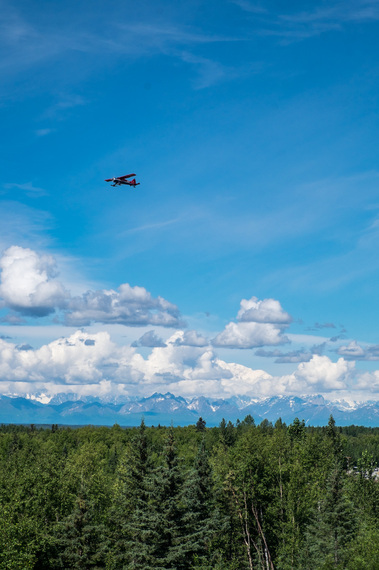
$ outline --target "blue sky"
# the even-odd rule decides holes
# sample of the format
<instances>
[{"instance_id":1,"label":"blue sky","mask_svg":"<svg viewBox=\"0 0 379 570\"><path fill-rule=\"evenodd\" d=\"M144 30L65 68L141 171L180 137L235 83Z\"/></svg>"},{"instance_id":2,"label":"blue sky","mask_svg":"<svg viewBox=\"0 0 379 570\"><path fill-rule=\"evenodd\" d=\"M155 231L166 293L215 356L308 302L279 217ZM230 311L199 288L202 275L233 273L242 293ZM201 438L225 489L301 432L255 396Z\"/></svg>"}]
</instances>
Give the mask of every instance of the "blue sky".
<instances>
[{"instance_id":1,"label":"blue sky","mask_svg":"<svg viewBox=\"0 0 379 570\"><path fill-rule=\"evenodd\" d=\"M0 393L52 394L65 390L91 394L149 394L158 389L185 395L203 394L224 397L235 394L321 393L334 398L377 399L379 390L378 287L379 197L378 140L379 6L377 1L261 3L248 0L168 2L91 1L1 2L0 39L0 117L2 131L0 165ZM136 171L140 185L135 189L110 187L103 179Z\"/></svg>"}]
</instances>

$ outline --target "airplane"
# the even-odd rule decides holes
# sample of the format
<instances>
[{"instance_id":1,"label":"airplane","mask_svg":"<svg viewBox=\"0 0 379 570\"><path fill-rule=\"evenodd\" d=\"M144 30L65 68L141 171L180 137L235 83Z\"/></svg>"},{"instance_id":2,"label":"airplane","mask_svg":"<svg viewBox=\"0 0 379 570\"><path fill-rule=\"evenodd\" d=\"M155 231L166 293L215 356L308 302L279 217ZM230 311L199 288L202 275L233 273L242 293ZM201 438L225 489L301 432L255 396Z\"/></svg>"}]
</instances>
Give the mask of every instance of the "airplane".
<instances>
[{"instance_id":1,"label":"airplane","mask_svg":"<svg viewBox=\"0 0 379 570\"><path fill-rule=\"evenodd\" d=\"M137 175L134 173L130 174L124 176L116 177L109 179L105 179L106 182L112 182L114 183L110 185L114 187L116 186L127 185L135 187L136 186L140 184L141 183L137 183L135 177L131 180L126 180L129 178L134 177Z\"/></svg>"}]
</instances>

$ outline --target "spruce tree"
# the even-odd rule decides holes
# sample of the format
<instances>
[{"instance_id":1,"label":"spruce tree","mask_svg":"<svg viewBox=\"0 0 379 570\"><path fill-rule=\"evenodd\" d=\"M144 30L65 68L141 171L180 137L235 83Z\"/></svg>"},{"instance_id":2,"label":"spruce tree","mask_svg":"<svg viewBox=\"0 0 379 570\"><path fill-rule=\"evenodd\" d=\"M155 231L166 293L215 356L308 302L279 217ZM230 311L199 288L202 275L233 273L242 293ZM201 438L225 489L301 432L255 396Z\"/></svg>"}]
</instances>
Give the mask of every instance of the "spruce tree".
<instances>
[{"instance_id":1,"label":"spruce tree","mask_svg":"<svg viewBox=\"0 0 379 570\"><path fill-rule=\"evenodd\" d=\"M200 416L196 424L196 430L199 431L205 431L206 427L206 421L201 417Z\"/></svg>"},{"instance_id":2,"label":"spruce tree","mask_svg":"<svg viewBox=\"0 0 379 570\"><path fill-rule=\"evenodd\" d=\"M183 524L182 520L183 510L181 502L182 482L172 428L169 432L162 458L162 465L152 470L144 424L141 424L138 436L135 440L124 461L120 487L121 491L116 499L118 506L115 512L114 537L114 551L108 561L108 567L117 570L122 568L127 569L142 570L175 568L179 570L185 567L185 553L183 545Z\"/></svg>"},{"instance_id":3,"label":"spruce tree","mask_svg":"<svg viewBox=\"0 0 379 570\"><path fill-rule=\"evenodd\" d=\"M311 570L318 568L338 568L346 562L345 558L347 546L352 539L356 530L356 519L353 506L347 497L344 482L345 475L340 465L337 461L329 476L324 494L320 499L312 522L309 526L306 535L305 549L303 554L304 568Z\"/></svg>"},{"instance_id":4,"label":"spruce tree","mask_svg":"<svg viewBox=\"0 0 379 570\"><path fill-rule=\"evenodd\" d=\"M72 513L56 525L54 533L55 537L55 543L57 554L57 563L52 567L61 568L68 568L78 570L82 570L104 568L107 542L105 535L105 527L97 515L96 503L89 495L85 483L82 482Z\"/></svg>"},{"instance_id":5,"label":"spruce tree","mask_svg":"<svg viewBox=\"0 0 379 570\"><path fill-rule=\"evenodd\" d=\"M183 541L186 557L188 564L192 561L205 556L209 548L212 535L214 531L215 521L211 519L214 512L212 501L212 491L211 470L208 459L208 455L205 446L204 438L200 445L192 468L189 473L184 487L183 502L185 511L183 519L185 534Z\"/></svg>"},{"instance_id":6,"label":"spruce tree","mask_svg":"<svg viewBox=\"0 0 379 570\"><path fill-rule=\"evenodd\" d=\"M305 434L305 423L303 419L300 423L300 419L296 417L293 422L293 423L288 426L288 433L292 442L298 442L302 440L304 438Z\"/></svg>"},{"instance_id":7,"label":"spruce tree","mask_svg":"<svg viewBox=\"0 0 379 570\"><path fill-rule=\"evenodd\" d=\"M173 428L172 427L169 431L163 456L164 462L162 466L158 468L155 474L156 501L155 502L155 523L158 533L160 530L159 541L157 545L158 565L164 568L174 568L178 570L187 568L186 553L183 541L184 528L183 517L183 506L182 502L183 482L179 466L177 453L175 445Z\"/></svg>"},{"instance_id":8,"label":"spruce tree","mask_svg":"<svg viewBox=\"0 0 379 570\"><path fill-rule=\"evenodd\" d=\"M152 474L149 445L147 439L145 422L142 420L136 436L132 439L119 463L116 473L116 480L113 505L109 515L109 526L111 530L112 547L107 562L108 567L113 569L128 568L154 568L155 546L157 539L153 531L153 526L150 521L154 490L151 478Z\"/></svg>"}]
</instances>

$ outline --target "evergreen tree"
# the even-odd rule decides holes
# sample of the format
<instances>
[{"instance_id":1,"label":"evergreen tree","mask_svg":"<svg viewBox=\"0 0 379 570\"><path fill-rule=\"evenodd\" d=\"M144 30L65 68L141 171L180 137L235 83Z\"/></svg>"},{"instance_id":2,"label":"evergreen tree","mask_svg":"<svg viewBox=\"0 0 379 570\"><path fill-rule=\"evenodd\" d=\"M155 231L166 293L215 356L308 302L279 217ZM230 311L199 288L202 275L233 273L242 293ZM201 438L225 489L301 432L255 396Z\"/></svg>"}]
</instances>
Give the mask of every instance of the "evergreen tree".
<instances>
[{"instance_id":1,"label":"evergreen tree","mask_svg":"<svg viewBox=\"0 0 379 570\"><path fill-rule=\"evenodd\" d=\"M144 424L141 424L138 436L134 442L131 453L127 455L128 463L123 462L123 480L118 498L118 507L115 513L115 535L114 552L108 557L108 567L117 570L121 568L140 570L176 568L186 568L185 553L183 542L183 508L181 503L182 481L174 439L173 430L169 431L162 459L162 465L152 470L150 462Z\"/></svg>"},{"instance_id":2,"label":"evergreen tree","mask_svg":"<svg viewBox=\"0 0 379 570\"><path fill-rule=\"evenodd\" d=\"M335 420L331 414L329 419L328 424L325 429L325 432L332 448L332 450L335 456L342 460L341 454L342 448L341 436L335 424Z\"/></svg>"},{"instance_id":3,"label":"evergreen tree","mask_svg":"<svg viewBox=\"0 0 379 570\"><path fill-rule=\"evenodd\" d=\"M248 414L241 423L241 425L250 427L251 426L255 426L255 423L254 418L250 415L252 414Z\"/></svg>"},{"instance_id":4,"label":"evergreen tree","mask_svg":"<svg viewBox=\"0 0 379 570\"><path fill-rule=\"evenodd\" d=\"M144 420L142 420L137 434L127 447L116 471L116 480L113 504L109 514L109 526L111 530L112 545L107 561L108 568L117 570L121 568L154 568L155 546L157 537L153 530L153 526L150 521L150 506L153 501L154 490L151 478L152 471L149 447Z\"/></svg>"},{"instance_id":5,"label":"evergreen tree","mask_svg":"<svg viewBox=\"0 0 379 570\"><path fill-rule=\"evenodd\" d=\"M229 447L233 445L235 441L236 438L235 429L233 424L230 420L227 424L224 418L222 418L222 420L219 425L220 433L220 438L224 445Z\"/></svg>"},{"instance_id":6,"label":"evergreen tree","mask_svg":"<svg viewBox=\"0 0 379 570\"><path fill-rule=\"evenodd\" d=\"M299 441L303 439L305 435L305 423L303 419L300 423L300 419L296 417L293 422L293 423L288 426L288 431L290 438L292 442L297 441Z\"/></svg>"},{"instance_id":7,"label":"evergreen tree","mask_svg":"<svg viewBox=\"0 0 379 570\"><path fill-rule=\"evenodd\" d=\"M146 570L242 570L248 568L286 570L379 570L379 487L375 471L379 458L379 428L337 427L332 416L325 428L311 428L296 419L289 428L278 420L274 427L267 421L255 428L252 421L243 421L236 427L224 420L219 428L208 428L201 434L192 426L184 428L146 428L143 421L138 429L96 427L40 429L27 426L0 426L0 568L6 570L61 570L65 569ZM227 440L228 431L239 438Z\"/></svg>"},{"instance_id":8,"label":"evergreen tree","mask_svg":"<svg viewBox=\"0 0 379 570\"><path fill-rule=\"evenodd\" d=\"M215 512L212 503L212 491L211 470L208 459L208 455L205 446L204 438L199 447L197 455L195 459L193 467L189 473L184 487L183 500L184 509L183 521L184 533L183 542L188 566L196 558L198 560L206 555L209 548L215 522L212 516Z\"/></svg>"},{"instance_id":9,"label":"evergreen tree","mask_svg":"<svg viewBox=\"0 0 379 570\"><path fill-rule=\"evenodd\" d=\"M328 479L325 492L320 499L313 521L309 526L306 535L306 543L303 558L304 568L311 570L325 568L339 568L346 560L347 546L352 539L356 530L356 514L351 503L347 497L344 483L345 476L340 464L336 463Z\"/></svg>"},{"instance_id":10,"label":"evergreen tree","mask_svg":"<svg viewBox=\"0 0 379 570\"><path fill-rule=\"evenodd\" d=\"M54 564L52 561L52 567L65 569L82 570L104 568L106 552L107 541L105 537L105 526L99 519L97 515L96 503L89 495L85 484L82 482L72 513L56 525L54 535L58 561Z\"/></svg>"},{"instance_id":11,"label":"evergreen tree","mask_svg":"<svg viewBox=\"0 0 379 570\"><path fill-rule=\"evenodd\" d=\"M164 461L163 466L157 469L154 482L156 491L155 504L155 515L154 526L159 533L159 540L157 546L157 563L163 568L174 568L179 570L187 567L186 552L183 541L184 529L182 496L183 486L183 482L178 462L178 458L175 444L173 428L169 430L163 455Z\"/></svg>"}]
</instances>

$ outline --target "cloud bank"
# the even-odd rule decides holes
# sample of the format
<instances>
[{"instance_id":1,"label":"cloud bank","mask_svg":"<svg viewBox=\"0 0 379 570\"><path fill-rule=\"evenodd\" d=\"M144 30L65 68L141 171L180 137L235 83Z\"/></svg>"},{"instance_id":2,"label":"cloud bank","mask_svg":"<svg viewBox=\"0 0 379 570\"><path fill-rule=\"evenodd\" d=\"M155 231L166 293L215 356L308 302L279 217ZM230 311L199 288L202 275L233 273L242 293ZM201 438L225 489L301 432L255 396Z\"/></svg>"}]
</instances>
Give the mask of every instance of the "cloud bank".
<instances>
[{"instance_id":1,"label":"cloud bank","mask_svg":"<svg viewBox=\"0 0 379 570\"><path fill-rule=\"evenodd\" d=\"M56 340L35 350L21 347L4 339L0 339L0 389L5 393L43 392L50 395L69 390L94 395L102 395L106 385L109 394L148 395L156 391L168 391L184 396L203 395L217 397L228 397L236 395L265 396L280 394L299 394L329 393L341 390L369 390L372 394L379 393L379 376L377 372L360 374L355 370L355 364L341 357L334 363L327 356L313 355L309 361L300 363L292 374L275 376L261 370L256 370L240 364L227 362L219 358L211 346L181 346L175 341L183 337L183 331L177 331L167 340L165 346L155 346L145 359L133 346L119 346L114 343L107 332L92 333L77 331L70 336Z\"/></svg>"},{"instance_id":2,"label":"cloud bank","mask_svg":"<svg viewBox=\"0 0 379 570\"><path fill-rule=\"evenodd\" d=\"M0 304L22 315L34 317L44 317L62 310L64 323L70 326L86 326L94 322L120 324L131 326L152 325L175 328L182 324L178 307L161 297L154 298L144 287L132 286L127 283L122 284L115 290L88 291L79 296L74 297L57 278L58 271L56 262L52 255L41 255L30 249L12 245L5 251L0 259L1 278L0 283Z\"/></svg>"},{"instance_id":3,"label":"cloud bank","mask_svg":"<svg viewBox=\"0 0 379 570\"><path fill-rule=\"evenodd\" d=\"M256 397L280 394L295 395L321 393L325 395L346 391L379 397L379 372L358 372L354 360L378 360L379 353L377 345L363 347L355 341L332 349L340 356L336 362L324 354L327 342L284 352L277 347L292 341L284 334L292 321L291 315L284 310L279 301L271 298L260 300L256 296L241 300L235 321L229 322L221 332L210 338L195 330L182 330L183 323L178 307L158 295L155 299L144 287L122 284L116 289L89 290L75 297L59 279L57 264L53 256L38 253L28 248L10 246L0 258L0 290L2 311L11 310L1 321L22 325L29 319L52 318L72 327L106 326L109 330L92 332L81 329L34 349L28 342L13 342L9 335L0 335L0 393L17 394L45 393L51 396L62 391L73 391L85 395L111 395L140 396L159 391L190 397L196 395L223 397L242 395ZM254 355L273 359L278 362L297 366L290 374L273 375L264 370L224 360L220 355L226 349L257 349ZM122 325L126 327L163 327L176 330L163 340L154 329L146 330L136 341L115 343L110 334L110 325ZM328 324L321 328L333 328Z\"/></svg>"}]
</instances>

